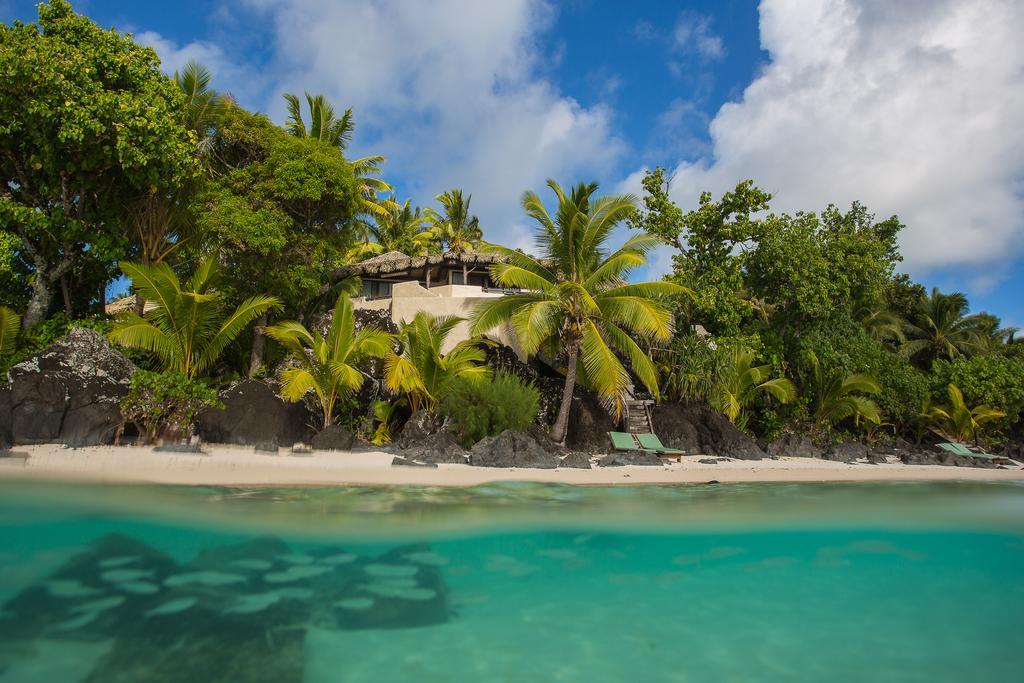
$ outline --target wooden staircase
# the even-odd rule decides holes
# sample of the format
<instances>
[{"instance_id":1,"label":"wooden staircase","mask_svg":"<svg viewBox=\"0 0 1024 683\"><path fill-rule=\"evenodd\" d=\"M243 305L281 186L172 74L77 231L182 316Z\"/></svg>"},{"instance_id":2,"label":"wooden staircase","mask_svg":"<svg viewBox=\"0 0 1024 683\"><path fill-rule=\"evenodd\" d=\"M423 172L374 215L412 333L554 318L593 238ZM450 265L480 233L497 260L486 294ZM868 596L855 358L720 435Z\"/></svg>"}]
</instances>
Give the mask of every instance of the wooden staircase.
<instances>
[{"instance_id":1,"label":"wooden staircase","mask_svg":"<svg viewBox=\"0 0 1024 683\"><path fill-rule=\"evenodd\" d=\"M638 434L653 433L650 417L649 407L652 403L651 401L631 398L625 402L625 410L623 418L624 425L629 433Z\"/></svg>"}]
</instances>

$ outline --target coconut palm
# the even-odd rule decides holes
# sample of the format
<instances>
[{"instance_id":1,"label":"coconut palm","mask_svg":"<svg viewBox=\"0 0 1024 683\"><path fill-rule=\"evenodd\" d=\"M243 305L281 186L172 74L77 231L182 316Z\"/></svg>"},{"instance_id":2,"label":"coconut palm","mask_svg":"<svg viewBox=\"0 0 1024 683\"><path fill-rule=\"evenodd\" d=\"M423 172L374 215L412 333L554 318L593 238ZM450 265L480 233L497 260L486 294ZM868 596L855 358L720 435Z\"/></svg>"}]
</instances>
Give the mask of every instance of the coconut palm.
<instances>
[{"instance_id":1,"label":"coconut palm","mask_svg":"<svg viewBox=\"0 0 1024 683\"><path fill-rule=\"evenodd\" d=\"M869 423L880 424L882 419L879 407L873 400L859 394L878 394L882 388L875 379L863 373L846 374L841 372L827 372L823 370L816 355L811 354L810 361L812 372L810 379L810 387L813 400L811 415L817 427L831 428L835 424L851 417L858 424L862 418Z\"/></svg>"},{"instance_id":2,"label":"coconut palm","mask_svg":"<svg viewBox=\"0 0 1024 683\"><path fill-rule=\"evenodd\" d=\"M767 364L754 366L754 352L744 348L735 348L724 365L720 368L712 396L712 405L728 417L731 422L743 428L747 422L744 410L759 394L769 394L781 403L787 403L796 397L796 388L792 382L785 378L771 378L771 366Z\"/></svg>"},{"instance_id":3,"label":"coconut palm","mask_svg":"<svg viewBox=\"0 0 1024 683\"><path fill-rule=\"evenodd\" d=\"M943 431L950 435L953 439L964 441L977 437L981 427L987 423L1005 417L1006 413L985 405L979 405L973 408L967 406L961 391L957 386L951 383L947 387L948 405L933 403L929 405L926 411L927 417Z\"/></svg>"},{"instance_id":4,"label":"coconut palm","mask_svg":"<svg viewBox=\"0 0 1024 683\"><path fill-rule=\"evenodd\" d=\"M974 316L974 328L978 338L978 349L986 353L1000 353L1006 350L1013 340L1018 328L1011 326L1003 326L1000 317L982 311Z\"/></svg>"},{"instance_id":5,"label":"coconut palm","mask_svg":"<svg viewBox=\"0 0 1024 683\"><path fill-rule=\"evenodd\" d=\"M522 351L531 356L541 350L565 358L566 377L561 404L551 433L559 443L565 439L573 391L578 376L620 414L632 381L618 354L622 354L648 390L658 397L658 373L647 352L628 334L633 333L650 340L667 340L673 333L673 317L660 299L690 291L669 282L627 284L623 278L631 269L646 263L646 255L659 241L646 233L629 239L621 248L609 252L606 245L613 227L633 214L637 200L631 195L593 197L598 184L578 184L568 195L558 183L549 179L548 184L558 200L557 212L552 216L535 193L526 191L521 202L526 213L539 224L537 237L540 259L505 247L488 247L508 259L491 267L491 278L504 286L522 288L523 292L478 303L471 317L475 333L482 334L498 326L511 323Z\"/></svg>"},{"instance_id":6,"label":"coconut palm","mask_svg":"<svg viewBox=\"0 0 1024 683\"><path fill-rule=\"evenodd\" d=\"M282 396L289 401L299 401L310 391L315 393L322 409L324 428L331 426L337 401L353 394L362 386L365 377L357 365L367 358L384 356L391 348L393 341L391 335L381 330L367 327L355 333L354 315L351 303L347 295L343 293L337 299L328 333L325 339L318 331L311 331L296 321L286 321L266 328L266 334L286 348L295 364L282 370L280 374Z\"/></svg>"},{"instance_id":7,"label":"coconut palm","mask_svg":"<svg viewBox=\"0 0 1024 683\"><path fill-rule=\"evenodd\" d=\"M442 206L442 211L427 209L426 214L432 225L433 238L447 251L458 254L464 253L480 246L483 236L478 217L470 214L471 195L463 196L461 189L453 189L434 197ZM463 263L463 285L468 283L468 265Z\"/></svg>"},{"instance_id":8,"label":"coconut palm","mask_svg":"<svg viewBox=\"0 0 1024 683\"><path fill-rule=\"evenodd\" d=\"M2 367L2 360L14 350L14 343L20 329L21 321L21 316L17 314L14 310L5 306L0 306L0 367Z\"/></svg>"},{"instance_id":9,"label":"coconut palm","mask_svg":"<svg viewBox=\"0 0 1024 683\"><path fill-rule=\"evenodd\" d=\"M436 317L421 311L412 320L402 325L397 336L401 346L400 352L390 351L385 358L385 386L392 392L406 397L413 412L420 410L432 410L451 382L458 378L482 380L490 377L490 370L484 365L485 353L481 346L481 340L473 339L457 343L446 355L440 351L451 331L464 319L454 316Z\"/></svg>"},{"instance_id":10,"label":"coconut palm","mask_svg":"<svg viewBox=\"0 0 1024 683\"><path fill-rule=\"evenodd\" d=\"M961 355L972 355L979 347L979 338L977 330L978 317L967 315L968 303L963 293L942 294L934 287L930 296L922 296L914 319L906 323L904 330L906 341L900 346L900 351L909 358L914 359L928 367L934 361L941 358L951 359Z\"/></svg>"},{"instance_id":11,"label":"coconut palm","mask_svg":"<svg viewBox=\"0 0 1024 683\"><path fill-rule=\"evenodd\" d=\"M180 72L175 72L173 79L186 98L183 113L185 125L197 134L201 151L205 152L209 149L216 127L220 122L226 109L229 105L227 100L211 88L213 75L206 67L194 60L189 60Z\"/></svg>"},{"instance_id":12,"label":"coconut palm","mask_svg":"<svg viewBox=\"0 0 1024 683\"><path fill-rule=\"evenodd\" d=\"M906 338L904 331L906 323L898 314L881 308L866 308L860 312L859 319L866 333L873 339L883 342L904 342Z\"/></svg>"},{"instance_id":13,"label":"coconut palm","mask_svg":"<svg viewBox=\"0 0 1024 683\"><path fill-rule=\"evenodd\" d=\"M224 350L245 328L250 322L269 310L282 308L282 302L274 296L261 295L248 298L234 310L224 316L224 295L216 288L219 272L217 257L211 256L199 264L194 274L186 283L182 283L172 269L165 262L149 266L132 263L120 263L121 270L131 279L135 290L154 306L144 317L134 312L125 313L116 320L109 335L111 340L126 347L150 351L158 357L166 370L180 372L189 377L199 376L212 367Z\"/></svg>"},{"instance_id":14,"label":"coconut palm","mask_svg":"<svg viewBox=\"0 0 1024 683\"><path fill-rule=\"evenodd\" d=\"M353 258L360 258L393 251L397 251L410 256L424 255L428 253L434 240L433 232L428 229L430 222L428 217L421 212L419 208L412 209L410 199L400 204L392 197L382 202L385 212L381 215L375 215L373 223L367 226L373 242L357 245Z\"/></svg>"}]
</instances>

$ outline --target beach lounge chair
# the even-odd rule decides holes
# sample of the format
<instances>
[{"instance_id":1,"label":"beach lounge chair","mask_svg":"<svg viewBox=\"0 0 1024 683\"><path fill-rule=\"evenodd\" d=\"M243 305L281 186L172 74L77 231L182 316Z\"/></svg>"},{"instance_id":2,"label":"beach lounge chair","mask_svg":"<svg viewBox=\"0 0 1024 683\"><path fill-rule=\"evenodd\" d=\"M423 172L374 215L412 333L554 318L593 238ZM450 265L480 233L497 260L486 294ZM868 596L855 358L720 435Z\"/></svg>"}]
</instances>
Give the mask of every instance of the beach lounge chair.
<instances>
[{"instance_id":1,"label":"beach lounge chair","mask_svg":"<svg viewBox=\"0 0 1024 683\"><path fill-rule=\"evenodd\" d=\"M938 446L942 449L950 453L957 455L985 460L994 460L1001 457L982 452L981 453L972 451L962 444L958 443L939 443Z\"/></svg>"},{"instance_id":2,"label":"beach lounge chair","mask_svg":"<svg viewBox=\"0 0 1024 683\"><path fill-rule=\"evenodd\" d=\"M632 433L616 432L608 432L612 441L613 449L621 451L637 451L654 452L653 449L644 448L636 437Z\"/></svg>"},{"instance_id":3,"label":"beach lounge chair","mask_svg":"<svg viewBox=\"0 0 1024 683\"><path fill-rule=\"evenodd\" d=\"M635 437L641 446L646 449L652 450L660 454L673 455L684 455L685 451L677 449L669 448L663 445L658 436L654 434L634 434Z\"/></svg>"}]
</instances>

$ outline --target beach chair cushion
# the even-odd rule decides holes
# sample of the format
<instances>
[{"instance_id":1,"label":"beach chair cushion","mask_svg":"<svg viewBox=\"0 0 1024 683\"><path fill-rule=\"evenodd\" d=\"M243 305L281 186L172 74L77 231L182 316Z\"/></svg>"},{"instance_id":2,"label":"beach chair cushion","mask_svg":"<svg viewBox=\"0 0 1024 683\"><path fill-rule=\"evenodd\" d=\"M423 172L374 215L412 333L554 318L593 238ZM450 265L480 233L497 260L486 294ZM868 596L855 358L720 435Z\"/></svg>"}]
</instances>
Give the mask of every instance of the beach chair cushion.
<instances>
[{"instance_id":1,"label":"beach chair cushion","mask_svg":"<svg viewBox=\"0 0 1024 683\"><path fill-rule=\"evenodd\" d=\"M641 451L648 452L653 449L641 448L633 434L621 432L608 432L615 450L628 451Z\"/></svg>"},{"instance_id":2,"label":"beach chair cushion","mask_svg":"<svg viewBox=\"0 0 1024 683\"><path fill-rule=\"evenodd\" d=\"M654 450L661 453L672 454L685 454L685 451L677 449L669 448L663 445L658 436L654 434L635 434L636 438L644 448Z\"/></svg>"}]
</instances>

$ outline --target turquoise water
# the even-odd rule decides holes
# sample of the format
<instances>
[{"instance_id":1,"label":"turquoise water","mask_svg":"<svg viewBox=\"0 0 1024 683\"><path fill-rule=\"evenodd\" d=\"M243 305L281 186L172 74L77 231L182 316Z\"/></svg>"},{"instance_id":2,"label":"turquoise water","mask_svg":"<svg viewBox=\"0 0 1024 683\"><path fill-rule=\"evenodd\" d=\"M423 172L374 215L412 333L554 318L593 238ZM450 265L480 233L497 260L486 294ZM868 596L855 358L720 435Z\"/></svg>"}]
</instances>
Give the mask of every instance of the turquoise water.
<instances>
[{"instance_id":1,"label":"turquoise water","mask_svg":"<svg viewBox=\"0 0 1024 683\"><path fill-rule=\"evenodd\" d=\"M1018 680L1024 661L1019 639L1024 621L1024 486L1010 483L763 485L620 488L511 484L468 489L378 488L237 491L207 488L0 485L0 682L265 681L279 683L355 681L951 681Z\"/></svg>"}]
</instances>

